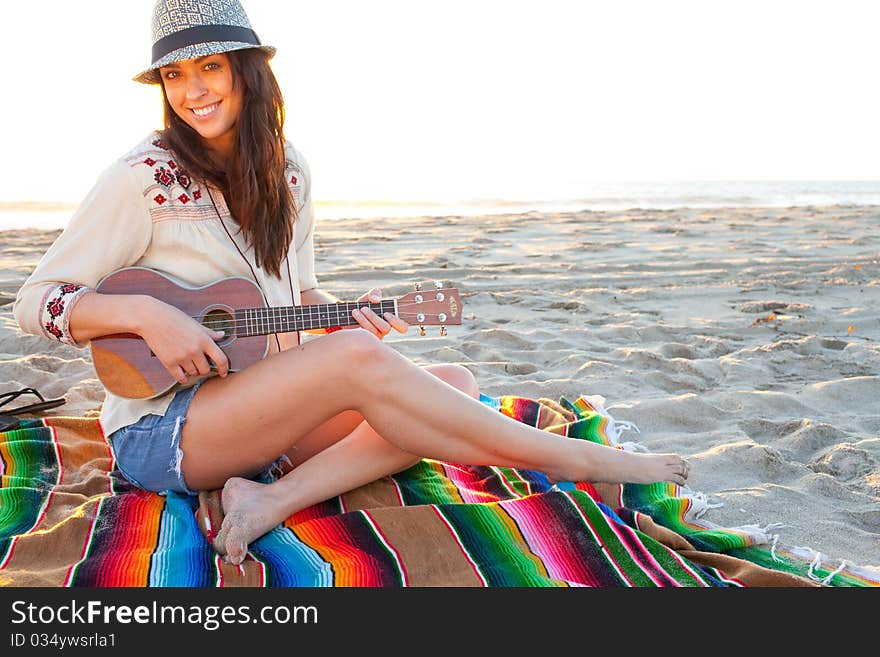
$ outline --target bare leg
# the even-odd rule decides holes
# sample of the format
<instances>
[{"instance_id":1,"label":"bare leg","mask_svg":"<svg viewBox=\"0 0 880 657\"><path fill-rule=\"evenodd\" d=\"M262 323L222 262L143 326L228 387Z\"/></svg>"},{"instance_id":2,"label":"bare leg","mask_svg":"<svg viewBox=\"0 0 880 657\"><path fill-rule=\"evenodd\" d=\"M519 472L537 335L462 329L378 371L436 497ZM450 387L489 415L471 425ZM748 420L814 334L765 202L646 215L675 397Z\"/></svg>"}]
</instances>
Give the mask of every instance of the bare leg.
<instances>
[{"instance_id":1,"label":"bare leg","mask_svg":"<svg viewBox=\"0 0 880 657\"><path fill-rule=\"evenodd\" d=\"M344 438L297 466L274 484L266 485L242 477L230 477L222 488L222 505L225 517L213 544L217 552L226 555L232 563L240 563L246 554L248 543L269 531L292 514L307 507L409 467L421 459L401 450L379 436L366 422L362 422L357 428Z\"/></svg>"},{"instance_id":2,"label":"bare leg","mask_svg":"<svg viewBox=\"0 0 880 657\"><path fill-rule=\"evenodd\" d=\"M355 411L346 411L321 425L298 441L286 454L294 468L283 477L286 483L282 494L286 495L283 505L291 515L309 506L334 497L381 478L405 470L420 461L421 457L405 452L385 440ZM272 529L271 519L265 515L266 501L264 497L266 485L242 477L230 477L223 486L222 505L230 520L224 522L214 542L215 549L222 554L228 554L231 561L239 563L247 552L247 539L252 532L264 533ZM472 374L464 367L447 365L428 365L424 369L446 383L475 398L479 398L478 385Z\"/></svg>"},{"instance_id":3,"label":"bare leg","mask_svg":"<svg viewBox=\"0 0 880 657\"><path fill-rule=\"evenodd\" d=\"M540 470L557 479L582 481L635 482L672 481L684 483L687 464L677 455L631 453L538 430L506 417L434 377L365 332L339 332L266 359L229 378L208 380L195 396L183 431L184 471L190 488L215 488L218 476L257 470L290 445L292 437L302 436L320 423L354 406L379 434L404 452L441 460L478 465L496 465ZM294 496L284 490L289 483L284 479L264 488L260 523L245 520L224 504L228 519L247 523L237 534L246 544L289 516L285 503ZM248 450L242 450L240 432L235 425L248 420Z\"/></svg>"},{"instance_id":4,"label":"bare leg","mask_svg":"<svg viewBox=\"0 0 880 657\"><path fill-rule=\"evenodd\" d=\"M327 421L308 433L295 443L285 454L293 466L297 466L350 434L361 426L370 427L361 414L350 409ZM479 389L476 380L471 372L463 366L448 364L436 364L423 366L424 370L460 391L479 400ZM409 459L416 460L422 458L402 451L407 456L401 460L405 463ZM344 490L352 490L354 486Z\"/></svg>"}]
</instances>

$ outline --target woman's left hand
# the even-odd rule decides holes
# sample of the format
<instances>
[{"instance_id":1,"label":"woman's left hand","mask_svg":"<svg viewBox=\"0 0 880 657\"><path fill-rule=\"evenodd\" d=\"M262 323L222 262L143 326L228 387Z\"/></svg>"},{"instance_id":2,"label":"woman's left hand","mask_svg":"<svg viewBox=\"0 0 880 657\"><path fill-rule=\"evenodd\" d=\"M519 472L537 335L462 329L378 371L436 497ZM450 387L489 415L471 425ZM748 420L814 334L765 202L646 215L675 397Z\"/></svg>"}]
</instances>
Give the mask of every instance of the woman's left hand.
<instances>
[{"instance_id":1,"label":"woman's left hand","mask_svg":"<svg viewBox=\"0 0 880 657\"><path fill-rule=\"evenodd\" d=\"M405 333L409 327L407 323L392 313L386 312L382 318L366 305L361 308L352 311L352 315L360 327L372 333L381 340L391 332L392 328L400 333ZM381 299L381 288L374 288L357 299L357 301L365 301L371 303L378 303Z\"/></svg>"}]
</instances>

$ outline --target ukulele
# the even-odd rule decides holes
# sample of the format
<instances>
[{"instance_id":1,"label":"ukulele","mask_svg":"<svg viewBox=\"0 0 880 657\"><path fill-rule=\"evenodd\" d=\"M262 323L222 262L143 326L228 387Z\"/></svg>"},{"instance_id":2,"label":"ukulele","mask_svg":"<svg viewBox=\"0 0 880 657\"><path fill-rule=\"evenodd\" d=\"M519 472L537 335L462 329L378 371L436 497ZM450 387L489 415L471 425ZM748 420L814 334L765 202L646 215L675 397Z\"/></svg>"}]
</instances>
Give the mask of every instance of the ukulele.
<instances>
[{"instance_id":1,"label":"ukulele","mask_svg":"<svg viewBox=\"0 0 880 657\"><path fill-rule=\"evenodd\" d=\"M188 286L159 271L142 267L129 267L111 273L98 283L96 291L103 294L147 294L178 308L206 327L225 334L217 342L229 359L229 372L239 371L268 355L270 334L358 325L350 313L354 309L368 307L381 317L386 312L391 312L410 324L419 326L420 335L425 336L424 325L440 325L440 336L446 335L446 325L461 325L461 300L457 288L443 288L439 282L433 283L433 289L422 291L422 283L416 283L416 292L375 302L360 301L276 307L268 307L259 287L252 281L242 277L227 277L201 287ZM132 400L159 397L180 384L166 369L139 335L131 333L118 333L91 339L90 347L94 365L98 377L109 392Z\"/></svg>"}]
</instances>

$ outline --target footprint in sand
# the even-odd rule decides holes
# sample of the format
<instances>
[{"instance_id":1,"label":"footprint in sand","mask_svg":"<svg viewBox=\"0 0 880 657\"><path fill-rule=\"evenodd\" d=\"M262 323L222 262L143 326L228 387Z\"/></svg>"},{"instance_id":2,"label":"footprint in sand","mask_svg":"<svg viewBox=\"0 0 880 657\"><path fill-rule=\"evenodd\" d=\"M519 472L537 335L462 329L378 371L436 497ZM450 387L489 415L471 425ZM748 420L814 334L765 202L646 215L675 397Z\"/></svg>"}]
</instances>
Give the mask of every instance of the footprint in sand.
<instances>
[{"instance_id":1,"label":"footprint in sand","mask_svg":"<svg viewBox=\"0 0 880 657\"><path fill-rule=\"evenodd\" d=\"M483 342L488 345L509 349L534 350L536 345L533 342L526 340L507 330L498 328L493 328L481 332L480 337Z\"/></svg>"},{"instance_id":2,"label":"footprint in sand","mask_svg":"<svg viewBox=\"0 0 880 657\"><path fill-rule=\"evenodd\" d=\"M717 447L714 451L726 454L729 459L728 464L733 470L748 473L762 482L773 483L779 483L789 479L801 477L804 472L804 465L790 461L778 450L766 445L758 444L752 441L739 441Z\"/></svg>"},{"instance_id":3,"label":"footprint in sand","mask_svg":"<svg viewBox=\"0 0 880 657\"><path fill-rule=\"evenodd\" d=\"M849 488L834 477L825 473L812 473L803 479L802 487L805 494L809 496L818 498L822 497L849 501L853 498L853 493Z\"/></svg>"},{"instance_id":4,"label":"footprint in sand","mask_svg":"<svg viewBox=\"0 0 880 657\"><path fill-rule=\"evenodd\" d=\"M662 355L667 358L673 358L694 359L698 358L696 352L689 346L679 343L673 343L675 342L663 345L660 350Z\"/></svg>"},{"instance_id":5,"label":"footprint in sand","mask_svg":"<svg viewBox=\"0 0 880 657\"><path fill-rule=\"evenodd\" d=\"M810 463L808 467L816 472L828 474L835 477L847 480L864 476L877 469L877 463L867 451L854 447L850 444L837 444L821 457Z\"/></svg>"},{"instance_id":6,"label":"footprint in sand","mask_svg":"<svg viewBox=\"0 0 880 657\"><path fill-rule=\"evenodd\" d=\"M523 363L506 363L504 367L505 372L518 375L530 374L535 372L538 370L537 366L530 363L521 362Z\"/></svg>"},{"instance_id":7,"label":"footprint in sand","mask_svg":"<svg viewBox=\"0 0 880 657\"><path fill-rule=\"evenodd\" d=\"M815 423L808 418L796 419L778 422L762 418L740 421L737 426L748 436L758 441L769 440L779 449L792 458L805 463L817 452L842 442L846 442L851 438L848 434L827 423Z\"/></svg>"},{"instance_id":8,"label":"footprint in sand","mask_svg":"<svg viewBox=\"0 0 880 657\"><path fill-rule=\"evenodd\" d=\"M643 375L643 380L656 388L668 393L680 393L684 391L702 391L707 389L703 383L695 378L684 375L673 376L664 372L656 371L652 371Z\"/></svg>"},{"instance_id":9,"label":"footprint in sand","mask_svg":"<svg viewBox=\"0 0 880 657\"><path fill-rule=\"evenodd\" d=\"M880 509L874 507L859 511L854 511L848 512L848 515L861 527L865 530L874 533L880 533Z\"/></svg>"},{"instance_id":10,"label":"footprint in sand","mask_svg":"<svg viewBox=\"0 0 880 657\"><path fill-rule=\"evenodd\" d=\"M820 346L826 349L835 350L839 351L845 349L848 343L843 341L831 338L830 339L824 338L820 338L819 341Z\"/></svg>"},{"instance_id":11,"label":"footprint in sand","mask_svg":"<svg viewBox=\"0 0 880 657\"><path fill-rule=\"evenodd\" d=\"M777 312L782 311L791 314L802 314L813 309L813 305L794 302L790 302L775 300L769 300L767 301L758 301L744 302L739 305L739 311L747 313L759 313L771 311Z\"/></svg>"},{"instance_id":12,"label":"footprint in sand","mask_svg":"<svg viewBox=\"0 0 880 657\"><path fill-rule=\"evenodd\" d=\"M583 307L585 305L579 301L559 301L551 303L549 307L552 309L577 310Z\"/></svg>"},{"instance_id":13,"label":"footprint in sand","mask_svg":"<svg viewBox=\"0 0 880 657\"><path fill-rule=\"evenodd\" d=\"M777 443L778 448L785 450L800 461L807 462L811 456L818 451L848 440L849 436L844 432L837 429L831 425L823 423L814 424L809 419L801 420L801 426L791 433L781 438Z\"/></svg>"}]
</instances>

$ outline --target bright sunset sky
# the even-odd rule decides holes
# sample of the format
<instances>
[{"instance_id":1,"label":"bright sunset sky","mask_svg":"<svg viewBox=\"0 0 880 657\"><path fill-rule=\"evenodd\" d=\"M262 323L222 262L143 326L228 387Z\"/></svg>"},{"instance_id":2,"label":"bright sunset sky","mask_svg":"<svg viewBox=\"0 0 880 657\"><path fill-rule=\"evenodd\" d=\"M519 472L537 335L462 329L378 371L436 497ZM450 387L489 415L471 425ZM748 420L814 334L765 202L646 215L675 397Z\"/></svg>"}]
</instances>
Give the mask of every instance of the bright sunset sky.
<instances>
[{"instance_id":1,"label":"bright sunset sky","mask_svg":"<svg viewBox=\"0 0 880 657\"><path fill-rule=\"evenodd\" d=\"M311 162L315 198L397 200L491 198L530 199L577 195L579 184L596 180L879 179L880 171L880 85L877 80L880 2L757 0L720 1L460 0L319 0L244 0L244 5L261 40L279 48L273 65L289 105L286 133ZM2 128L4 157L0 158L0 200L80 201L107 165L162 123L158 91L129 80L149 64L151 0L44 0L4 3Z\"/></svg>"}]
</instances>

